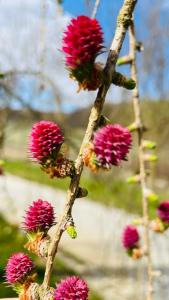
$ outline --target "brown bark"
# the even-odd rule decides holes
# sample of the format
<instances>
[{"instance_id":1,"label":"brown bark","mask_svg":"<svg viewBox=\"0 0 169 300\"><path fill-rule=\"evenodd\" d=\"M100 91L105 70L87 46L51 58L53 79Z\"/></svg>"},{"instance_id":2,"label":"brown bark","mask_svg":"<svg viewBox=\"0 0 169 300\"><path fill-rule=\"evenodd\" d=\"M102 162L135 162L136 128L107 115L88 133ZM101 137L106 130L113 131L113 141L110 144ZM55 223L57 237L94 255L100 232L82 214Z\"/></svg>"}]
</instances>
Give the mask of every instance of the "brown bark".
<instances>
[{"instance_id":1,"label":"brown bark","mask_svg":"<svg viewBox=\"0 0 169 300\"><path fill-rule=\"evenodd\" d=\"M116 62L122 46L127 30L131 20L133 11L136 4L137 0L125 0L121 10L119 14L117 22L117 26L114 38L111 46L106 65L103 71L103 83L99 89L96 99L90 113L88 125L81 146L77 159L75 164L76 170L75 174L72 179L67 193L67 198L64 209L63 213L57 225L49 248L43 285L44 290L46 290L50 284L50 279L55 256L58 249L58 245L65 228L68 219L72 213L72 208L75 200L77 196L80 178L83 170L83 164L82 155L85 145L89 143L92 137L94 132L98 125L101 115L106 96L110 86L113 75L115 71Z\"/></svg>"},{"instance_id":2,"label":"brown bark","mask_svg":"<svg viewBox=\"0 0 169 300\"><path fill-rule=\"evenodd\" d=\"M138 85L138 81L136 61L136 41L135 34L134 21L133 19L129 29L130 48L130 52L129 56L132 58L131 65L131 76L136 83L136 87L133 91L133 104L135 116L135 122L137 125L138 140L139 152L138 151L140 170L140 179L142 194L143 219L144 233L144 241L145 253L147 257L147 278L148 282L147 287L147 300L152 300L153 294L153 288L152 265L151 257L150 240L149 215L148 204L148 200L145 192L147 189L147 179L145 161L144 157L145 157L144 149L143 145L144 139L144 126L143 126L141 113L140 104Z\"/></svg>"}]
</instances>

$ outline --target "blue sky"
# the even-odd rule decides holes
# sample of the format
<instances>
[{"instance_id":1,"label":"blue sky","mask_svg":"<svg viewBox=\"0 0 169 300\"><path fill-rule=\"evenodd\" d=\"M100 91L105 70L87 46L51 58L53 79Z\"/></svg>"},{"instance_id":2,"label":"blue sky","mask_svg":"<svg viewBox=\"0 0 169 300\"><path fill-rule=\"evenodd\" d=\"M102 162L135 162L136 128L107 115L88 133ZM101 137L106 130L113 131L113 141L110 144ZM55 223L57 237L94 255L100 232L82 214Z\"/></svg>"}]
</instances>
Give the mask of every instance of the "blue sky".
<instances>
[{"instance_id":1,"label":"blue sky","mask_svg":"<svg viewBox=\"0 0 169 300\"><path fill-rule=\"evenodd\" d=\"M63 0L63 14L61 15L56 5L56 0L46 0L47 15L43 21L42 16L42 0L0 0L0 60L1 72L15 69L20 70L30 69L35 71L42 69L49 78L53 81L62 100L61 108L65 111L69 111L77 108L84 107L92 102L96 93L81 92L80 94L76 94L77 84L70 79L64 65L64 55L60 52L61 46L62 34L71 18L72 17L83 14L90 15L93 7L94 1L90 0L90 5L86 4L87 0ZM169 24L169 0L138 0L135 15L138 40L144 41L145 51L143 54L138 54L138 60L141 96L144 97L158 98L158 91L161 81L156 85L153 71L157 71L158 64L150 58L149 62L154 68L150 74L146 74L141 66L143 61L142 58L154 41L147 38L149 32L151 28L147 28L145 20L149 17L150 9L160 6L160 23L161 29L168 32ZM21 78L17 91L24 98L25 102L30 103L34 108L43 110L56 109L57 105L52 99L53 95L49 86L47 85L45 90L38 94L38 87L41 83L37 83L35 78ZM101 4L98 11L97 17L104 31L105 42L105 46L109 47L114 33L117 15L124 0L101 0ZM112 86L106 98L117 103L122 97L126 99L129 95L125 90ZM165 91L168 91L169 72L167 71L169 67L168 53L169 45L168 46L169 35L166 41L165 54L166 61L164 66L165 84ZM161 46L162 35L159 34L158 45L155 44L153 51L158 54ZM121 54L127 54L128 43L126 38ZM14 107L18 108L20 105L16 99L10 99ZM42 66L40 60L43 50L46 55ZM128 68L121 68L122 72L129 74ZM155 27L159 20L154 19L153 27ZM0 99L0 107L3 101L2 96ZM41 30L43 25L45 25L45 30ZM104 58L106 61L106 54Z\"/></svg>"}]
</instances>

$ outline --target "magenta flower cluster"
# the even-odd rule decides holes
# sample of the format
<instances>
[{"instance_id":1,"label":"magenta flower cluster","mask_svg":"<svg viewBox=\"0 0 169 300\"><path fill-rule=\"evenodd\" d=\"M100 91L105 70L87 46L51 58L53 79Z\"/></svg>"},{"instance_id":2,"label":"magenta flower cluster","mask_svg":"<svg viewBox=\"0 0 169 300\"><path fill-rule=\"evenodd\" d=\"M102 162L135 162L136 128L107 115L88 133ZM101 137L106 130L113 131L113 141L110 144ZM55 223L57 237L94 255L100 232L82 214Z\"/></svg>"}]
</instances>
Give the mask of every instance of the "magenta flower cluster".
<instances>
[{"instance_id":1,"label":"magenta flower cluster","mask_svg":"<svg viewBox=\"0 0 169 300\"><path fill-rule=\"evenodd\" d=\"M26 254L22 253L15 253L17 254L13 254L9 259L6 268L6 280L9 284L13 284L18 283L23 281L27 275L29 275L32 270L33 270L34 266L32 261Z\"/></svg>"},{"instance_id":2,"label":"magenta flower cluster","mask_svg":"<svg viewBox=\"0 0 169 300\"><path fill-rule=\"evenodd\" d=\"M79 66L92 61L93 62L96 57L100 52L103 46L103 34L100 25L96 19L92 19L86 16L79 16L76 18L72 19L70 24L68 25L67 29L64 34L62 51L66 54L66 64L68 67L73 69Z\"/></svg>"},{"instance_id":3,"label":"magenta flower cluster","mask_svg":"<svg viewBox=\"0 0 169 300\"><path fill-rule=\"evenodd\" d=\"M54 300L87 300L88 298L88 288L86 282L82 279L76 276L71 276L73 277L69 277L61 281L61 282L57 287L55 293Z\"/></svg>"},{"instance_id":4,"label":"magenta flower cluster","mask_svg":"<svg viewBox=\"0 0 169 300\"><path fill-rule=\"evenodd\" d=\"M52 122L48 121L41 121L36 123L35 123L32 129L30 137L29 150L31 154L31 155L37 162L42 163L46 163L47 159L51 159L56 160L59 151L61 146L64 141L64 137L59 126L56 124Z\"/></svg>"},{"instance_id":5,"label":"magenta flower cluster","mask_svg":"<svg viewBox=\"0 0 169 300\"><path fill-rule=\"evenodd\" d=\"M138 243L140 238L139 235L137 228L133 226L129 225L124 229L122 236L122 243L125 249L132 249L137 246Z\"/></svg>"},{"instance_id":6,"label":"magenta flower cluster","mask_svg":"<svg viewBox=\"0 0 169 300\"><path fill-rule=\"evenodd\" d=\"M118 124L113 124L115 125L108 125L100 129L95 133L93 141L94 149L94 151L98 160L98 163L101 167L109 169L113 165L118 166L122 160L126 160L127 155L131 147L132 137L131 139L131 134L127 128L123 128L122 126Z\"/></svg>"},{"instance_id":7,"label":"magenta flower cluster","mask_svg":"<svg viewBox=\"0 0 169 300\"><path fill-rule=\"evenodd\" d=\"M43 232L47 230L53 226L54 224L55 217L54 213L54 209L52 205L49 202L38 199L36 202L35 200L31 206L30 204L30 206L26 212L26 213L23 224L26 231L30 232L34 232L41 231Z\"/></svg>"}]
</instances>

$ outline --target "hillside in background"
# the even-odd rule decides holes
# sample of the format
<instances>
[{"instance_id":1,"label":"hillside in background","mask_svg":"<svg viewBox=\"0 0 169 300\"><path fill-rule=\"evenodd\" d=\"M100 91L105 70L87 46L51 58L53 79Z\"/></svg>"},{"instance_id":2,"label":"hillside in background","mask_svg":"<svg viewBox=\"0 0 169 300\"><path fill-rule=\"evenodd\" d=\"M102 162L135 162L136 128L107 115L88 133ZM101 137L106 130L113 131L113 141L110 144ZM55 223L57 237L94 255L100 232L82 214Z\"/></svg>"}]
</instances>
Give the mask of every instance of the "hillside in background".
<instances>
[{"instance_id":1,"label":"hillside in background","mask_svg":"<svg viewBox=\"0 0 169 300\"><path fill-rule=\"evenodd\" d=\"M42 113L35 111L8 111L7 135L6 133L7 138L5 142L5 156L15 158L21 157L24 158L27 154L27 140L28 134L33 123L42 119L46 119L58 122L62 127L66 135L72 157L77 153L79 145L83 136L85 128L87 124L90 108L89 106L88 108L75 111L71 114L51 113ZM159 160L155 171L158 176L167 178L169 175L169 162L168 158L169 140L169 101L142 101L141 106L145 125L146 123L147 129L146 138L157 142L157 152L159 156ZM133 122L133 113L131 104L128 102L124 102L119 104L106 104L104 110L105 116L109 118L112 123L119 123L126 126ZM135 170L137 167L137 163L135 157L131 158L130 163ZM1 110L0 117L2 119L2 112ZM13 150L11 153L11 145Z\"/></svg>"}]
</instances>

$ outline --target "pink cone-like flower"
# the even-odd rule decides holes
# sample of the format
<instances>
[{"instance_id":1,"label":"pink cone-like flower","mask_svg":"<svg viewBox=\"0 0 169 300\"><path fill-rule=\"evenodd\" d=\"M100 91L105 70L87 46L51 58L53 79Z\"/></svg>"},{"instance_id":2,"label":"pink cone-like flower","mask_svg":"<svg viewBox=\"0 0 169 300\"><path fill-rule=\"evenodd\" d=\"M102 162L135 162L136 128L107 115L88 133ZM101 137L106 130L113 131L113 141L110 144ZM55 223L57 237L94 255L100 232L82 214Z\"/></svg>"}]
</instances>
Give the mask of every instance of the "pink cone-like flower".
<instances>
[{"instance_id":1,"label":"pink cone-like flower","mask_svg":"<svg viewBox=\"0 0 169 300\"><path fill-rule=\"evenodd\" d=\"M87 300L88 298L88 288L86 282L78 277L74 276L70 277L69 277L64 280L61 281L61 282L56 289L55 293L54 300Z\"/></svg>"},{"instance_id":2,"label":"pink cone-like flower","mask_svg":"<svg viewBox=\"0 0 169 300\"><path fill-rule=\"evenodd\" d=\"M54 209L50 203L49 202L38 199L36 202L35 200L31 206L30 206L26 212L24 223L24 228L29 232L34 232L41 231L43 232L47 230L54 225L54 219L55 221L54 213Z\"/></svg>"},{"instance_id":3,"label":"pink cone-like flower","mask_svg":"<svg viewBox=\"0 0 169 300\"><path fill-rule=\"evenodd\" d=\"M66 65L71 68L77 68L78 66L95 60L96 57L100 52L103 46L103 34L100 25L96 19L92 19L86 16L79 16L76 18L72 19L70 24L68 25L67 29L64 34L62 51L66 54Z\"/></svg>"},{"instance_id":4,"label":"pink cone-like flower","mask_svg":"<svg viewBox=\"0 0 169 300\"><path fill-rule=\"evenodd\" d=\"M96 57L101 53L103 46L103 35L101 27L96 19L92 19L86 16L79 16L79 17L72 19L66 30L64 34L63 40L63 44L62 49L65 54L66 58L66 65L70 72L70 77L78 82L79 86L79 91L82 89L92 90L96 90L100 86L102 82L102 69L98 63L96 65L95 61Z\"/></svg>"},{"instance_id":5,"label":"pink cone-like flower","mask_svg":"<svg viewBox=\"0 0 169 300\"><path fill-rule=\"evenodd\" d=\"M169 224L169 201L165 201L161 202L157 210L158 215L159 217L164 223Z\"/></svg>"},{"instance_id":6,"label":"pink cone-like flower","mask_svg":"<svg viewBox=\"0 0 169 300\"><path fill-rule=\"evenodd\" d=\"M139 241L139 234L137 228L133 226L129 225L124 229L122 236L122 243L125 249L126 247L127 251L128 249L132 249L132 248L136 247Z\"/></svg>"},{"instance_id":7,"label":"pink cone-like flower","mask_svg":"<svg viewBox=\"0 0 169 300\"><path fill-rule=\"evenodd\" d=\"M62 134L61 130L58 125L52 122L48 121L42 121L35 123L33 127L31 132L30 139L29 149L31 153L32 157L40 163L45 163L48 159L52 160L51 159L55 160L62 144L64 142L64 138Z\"/></svg>"},{"instance_id":8,"label":"pink cone-like flower","mask_svg":"<svg viewBox=\"0 0 169 300\"><path fill-rule=\"evenodd\" d=\"M32 261L26 254L22 253L16 253L9 258L6 268L6 279L8 283L13 284L23 281L27 275L29 275L32 270L33 270L34 266Z\"/></svg>"},{"instance_id":9,"label":"pink cone-like flower","mask_svg":"<svg viewBox=\"0 0 169 300\"><path fill-rule=\"evenodd\" d=\"M94 147L94 151L97 157L99 165L104 168L111 168L112 164L118 166L122 160L126 160L126 157L131 147L131 134L127 128L124 128L120 125L116 124L114 125L108 125L100 129L95 133L93 143Z\"/></svg>"}]
</instances>

